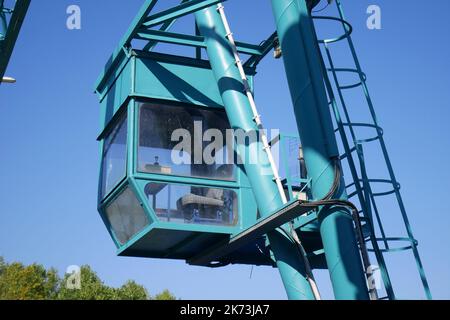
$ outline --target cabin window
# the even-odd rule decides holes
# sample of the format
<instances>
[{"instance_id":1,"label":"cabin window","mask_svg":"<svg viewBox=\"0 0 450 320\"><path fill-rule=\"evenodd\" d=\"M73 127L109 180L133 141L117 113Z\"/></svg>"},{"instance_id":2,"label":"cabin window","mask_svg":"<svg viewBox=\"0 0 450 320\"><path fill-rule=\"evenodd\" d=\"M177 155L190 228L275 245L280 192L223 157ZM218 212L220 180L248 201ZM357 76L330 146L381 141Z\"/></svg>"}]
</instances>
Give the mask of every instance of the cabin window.
<instances>
[{"instance_id":1,"label":"cabin window","mask_svg":"<svg viewBox=\"0 0 450 320\"><path fill-rule=\"evenodd\" d=\"M148 217L145 213L143 208L131 189L128 186L106 209L106 216L110 225L111 229L119 243L123 245L135 235L144 229L149 223Z\"/></svg>"},{"instance_id":2,"label":"cabin window","mask_svg":"<svg viewBox=\"0 0 450 320\"><path fill-rule=\"evenodd\" d=\"M190 224L197 224L220 225L229 226L236 225L238 216L238 211L237 196L235 191L227 189L180 185L161 183L148 183L144 189L149 205L153 210L160 221Z\"/></svg>"},{"instance_id":3,"label":"cabin window","mask_svg":"<svg viewBox=\"0 0 450 320\"><path fill-rule=\"evenodd\" d=\"M177 106L151 103L142 103L140 107L139 122L138 172L206 178L218 180L234 180L235 170L234 161L233 140L228 120L226 114L223 110L213 109L208 110L196 107Z\"/></svg>"},{"instance_id":4,"label":"cabin window","mask_svg":"<svg viewBox=\"0 0 450 320\"><path fill-rule=\"evenodd\" d=\"M124 114L105 139L104 142L102 158L102 196L106 195L126 176L126 164L127 142L127 118Z\"/></svg>"}]
</instances>

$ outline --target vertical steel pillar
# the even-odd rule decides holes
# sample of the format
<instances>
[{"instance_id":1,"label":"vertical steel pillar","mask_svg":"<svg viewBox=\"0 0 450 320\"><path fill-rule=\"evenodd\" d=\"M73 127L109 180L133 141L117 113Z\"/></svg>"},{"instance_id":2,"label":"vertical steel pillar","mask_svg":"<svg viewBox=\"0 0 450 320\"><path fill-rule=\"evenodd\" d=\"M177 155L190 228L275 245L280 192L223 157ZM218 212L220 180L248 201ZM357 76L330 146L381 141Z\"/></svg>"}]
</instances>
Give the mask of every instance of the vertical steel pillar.
<instances>
[{"instance_id":1,"label":"vertical steel pillar","mask_svg":"<svg viewBox=\"0 0 450 320\"><path fill-rule=\"evenodd\" d=\"M220 16L215 6L196 12L196 20L200 34L204 37L207 47L207 52L222 98L230 124L233 129L240 129L248 133L258 133L258 127L255 123L250 104L245 92L243 83L233 55L232 48L226 37L226 32ZM314 299L313 293L307 279L304 264L295 243L277 229L268 235L270 246L289 299ZM273 213L283 205L281 197L271 174L269 163L266 153L262 152L263 144L259 141L255 142L257 146L237 142L237 151L244 159L253 150L258 150L258 163L250 163L246 160L243 164L252 187L259 210L263 217Z\"/></svg>"},{"instance_id":2,"label":"vertical steel pillar","mask_svg":"<svg viewBox=\"0 0 450 320\"><path fill-rule=\"evenodd\" d=\"M6 36L7 30L7 25L6 16L4 11L3 2L4 1L0 0L0 41L4 40Z\"/></svg>"},{"instance_id":3,"label":"vertical steel pillar","mask_svg":"<svg viewBox=\"0 0 450 320\"><path fill-rule=\"evenodd\" d=\"M316 201L326 196L332 188L335 177L335 164L339 155L321 69L319 48L316 42L309 11L305 0L272 0L272 7L276 21L279 40L282 48L284 62L298 127L309 177L312 179L312 194ZM323 243L327 263L336 299L368 299L368 289L356 239L352 219L346 212L344 207L322 207L319 214L320 231ZM333 198L347 199L342 176L340 182L340 187L333 196Z\"/></svg>"}]
</instances>

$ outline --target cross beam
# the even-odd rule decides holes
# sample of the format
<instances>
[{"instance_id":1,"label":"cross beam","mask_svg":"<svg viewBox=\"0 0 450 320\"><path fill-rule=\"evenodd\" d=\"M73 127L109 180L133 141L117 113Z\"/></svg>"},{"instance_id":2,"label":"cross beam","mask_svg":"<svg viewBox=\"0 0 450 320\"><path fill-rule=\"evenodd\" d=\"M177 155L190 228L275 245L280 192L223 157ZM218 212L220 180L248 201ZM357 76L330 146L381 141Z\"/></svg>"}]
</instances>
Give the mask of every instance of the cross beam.
<instances>
[{"instance_id":1,"label":"cross beam","mask_svg":"<svg viewBox=\"0 0 450 320\"><path fill-rule=\"evenodd\" d=\"M174 20L187 15L191 14L219 3L227 1L228 0L192 0L183 3L177 6L164 11L153 15L146 18L143 24L145 27L150 28L156 26L165 22Z\"/></svg>"},{"instance_id":2,"label":"cross beam","mask_svg":"<svg viewBox=\"0 0 450 320\"><path fill-rule=\"evenodd\" d=\"M136 39L175 44L196 47L205 48L206 46L203 36L189 35L169 32L165 31L155 30L149 30L145 29L139 31L136 36ZM260 46L241 42L235 42L239 52L241 53L258 56L261 56L263 53Z\"/></svg>"},{"instance_id":3,"label":"cross beam","mask_svg":"<svg viewBox=\"0 0 450 320\"><path fill-rule=\"evenodd\" d=\"M303 206L301 201L293 201L274 213L258 222L254 225L242 231L238 234L225 241L213 246L205 252L191 258L188 263L192 265L206 265L212 262L217 261L230 254L249 243L287 223L311 211L311 207ZM311 217L306 217L308 223L317 219L317 215L311 215Z\"/></svg>"},{"instance_id":4,"label":"cross beam","mask_svg":"<svg viewBox=\"0 0 450 320\"><path fill-rule=\"evenodd\" d=\"M194 47L196 48L197 56L200 49L205 48L204 39L198 35L190 35L168 32L177 19L196 12L227 0L182 0L180 4L171 8L157 13L151 14L159 0L146 0L126 33L121 40L118 46L108 61L96 84L96 89L101 88L109 78L111 72L125 60L129 51L132 47L133 40L141 40L148 41L143 48L144 51L151 51L159 43L169 43ZM273 34L260 45L256 45L242 42L237 42L238 52L249 55L250 57L245 64L246 67L255 67L268 53L273 48L273 44L276 34ZM150 29L159 26L159 29Z\"/></svg>"}]
</instances>

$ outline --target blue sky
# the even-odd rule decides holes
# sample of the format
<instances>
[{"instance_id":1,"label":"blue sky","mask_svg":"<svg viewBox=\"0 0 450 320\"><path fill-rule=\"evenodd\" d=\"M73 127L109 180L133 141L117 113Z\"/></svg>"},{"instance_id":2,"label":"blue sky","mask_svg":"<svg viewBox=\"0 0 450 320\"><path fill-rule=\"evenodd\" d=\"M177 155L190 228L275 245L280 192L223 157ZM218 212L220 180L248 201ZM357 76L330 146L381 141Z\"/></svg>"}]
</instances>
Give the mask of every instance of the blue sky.
<instances>
[{"instance_id":1,"label":"blue sky","mask_svg":"<svg viewBox=\"0 0 450 320\"><path fill-rule=\"evenodd\" d=\"M235 266L212 270L188 266L184 262L115 257L115 248L96 210L98 159L99 108L93 85L104 64L140 7L143 0L114 1L100 0L39 0L32 3L7 73L18 79L17 84L0 86L0 204L0 252L8 261L37 262L56 267L62 272L70 265L90 264L108 284L116 286L131 278L145 285L152 294L168 287L180 298L237 299L285 299L285 293L276 270L263 267ZM450 46L448 40L450 1L436 0L426 8L422 1L390 0L342 0L349 20L355 28L354 38L382 126L387 144L411 221L434 296L443 299L450 299L450 233L450 211L446 202L450 188L450 170L448 166L450 154L450 87ZM256 81L256 98L266 126L295 133L295 122L281 62L270 58L261 65ZM225 4L236 39L258 43L274 29L269 0L234 1ZM392 266L401 294L410 298L421 298L420 285L409 270L414 268L412 260L393 260ZM80 5L82 12L82 29L70 31L66 27L66 8L72 4ZM380 5L382 12L382 30L368 30L366 26L366 9L371 4ZM331 297L325 274L318 275L324 297ZM373 174L382 176L385 170L373 159ZM396 214L389 205L385 207L386 218ZM189 20L180 24L178 31L187 28ZM400 228L396 221L389 226L395 231ZM333 32L331 26L324 26L325 30Z\"/></svg>"}]
</instances>

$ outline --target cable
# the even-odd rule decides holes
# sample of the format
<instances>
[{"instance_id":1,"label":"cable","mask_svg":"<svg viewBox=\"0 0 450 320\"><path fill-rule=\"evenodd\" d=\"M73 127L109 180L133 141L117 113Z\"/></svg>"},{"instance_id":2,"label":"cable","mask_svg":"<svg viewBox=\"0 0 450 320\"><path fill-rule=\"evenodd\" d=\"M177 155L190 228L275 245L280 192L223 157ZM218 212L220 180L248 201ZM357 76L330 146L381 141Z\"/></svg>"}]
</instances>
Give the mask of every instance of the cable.
<instances>
[{"instance_id":1,"label":"cable","mask_svg":"<svg viewBox=\"0 0 450 320\"><path fill-rule=\"evenodd\" d=\"M319 293L318 287L316 282L308 259L307 254L301 242L296 233L294 228L294 224L290 221L291 233L290 235L282 226L278 228L295 244L300 254L303 259L305 267L306 278L310 286L316 301L317 300L321 300L320 291ZM256 245L261 253L265 256L267 256L261 249L257 243ZM273 263L273 261L269 256L269 258Z\"/></svg>"},{"instance_id":2,"label":"cable","mask_svg":"<svg viewBox=\"0 0 450 320\"><path fill-rule=\"evenodd\" d=\"M292 236L293 240L296 244L300 253L300 254L303 258L305 266L305 271L307 276L307 280L309 283L311 287L313 293L316 300L321 300L321 296L315 279L312 270L309 260L307 256L307 253L302 244L300 239L297 234L294 227L294 223L292 221L288 224L290 224L290 229Z\"/></svg>"},{"instance_id":3,"label":"cable","mask_svg":"<svg viewBox=\"0 0 450 320\"><path fill-rule=\"evenodd\" d=\"M303 246L294 228L294 224L290 221L291 233L290 233L282 227L278 228L280 230L295 244L298 251L304 262L306 278L310 286L314 296L315 300L321 300L320 291L319 293L318 287L313 274L311 266L308 259L306 251Z\"/></svg>"},{"instance_id":4,"label":"cable","mask_svg":"<svg viewBox=\"0 0 450 320\"><path fill-rule=\"evenodd\" d=\"M290 233L281 227L279 228L296 246L304 262L306 276L307 280L311 287L311 289L316 300L321 300L321 296L316 282L312 270L307 254L297 233L296 233L293 221L289 222L290 229ZM334 166L334 171L335 173L333 182L331 187L328 193L324 197L321 201L331 201L330 199L333 197L339 188L340 184L341 174L339 161L337 157L332 159ZM316 208L321 205L318 205L313 207ZM306 204L312 204L311 202Z\"/></svg>"},{"instance_id":5,"label":"cable","mask_svg":"<svg viewBox=\"0 0 450 320\"><path fill-rule=\"evenodd\" d=\"M323 11L329 7L331 3L331 1L327 1L327 4L322 8L317 10L313 10L310 12L315 13L319 13Z\"/></svg>"},{"instance_id":6,"label":"cable","mask_svg":"<svg viewBox=\"0 0 450 320\"><path fill-rule=\"evenodd\" d=\"M335 173L333 183L328 193L320 200L309 202L302 202L302 207L311 207L312 209L316 209L321 206L334 206L336 205L345 207L351 209L353 221L354 221L356 229L356 234L360 246L360 250L365 270L366 277L369 279L370 261L359 215L358 208L350 201L338 199L333 199L341 184L341 169L339 160L337 157L332 159L334 162L334 171ZM374 301L378 299L377 293L375 288L369 288L369 294ZM290 221L293 232L297 235L293 229L293 223ZM297 238L301 246L300 240L295 235L293 239Z\"/></svg>"},{"instance_id":7,"label":"cable","mask_svg":"<svg viewBox=\"0 0 450 320\"><path fill-rule=\"evenodd\" d=\"M351 209L352 215L356 228L356 234L360 247L361 256L363 261L364 267L365 268L364 272L368 279L371 275L368 273L370 269L370 261L366 244L363 232L358 210L356 206L351 202L346 200L334 199L328 200L322 200L311 202L303 202L301 206L306 207L317 208L321 206L342 206ZM369 294L374 301L378 299L376 288L369 288Z\"/></svg>"},{"instance_id":8,"label":"cable","mask_svg":"<svg viewBox=\"0 0 450 320\"><path fill-rule=\"evenodd\" d=\"M337 157L330 159L333 161L334 165L334 173L335 173L333 182L331 187L329 191L321 200L329 200L333 198L335 194L338 190L340 186L341 174L341 170L338 157Z\"/></svg>"}]
</instances>

